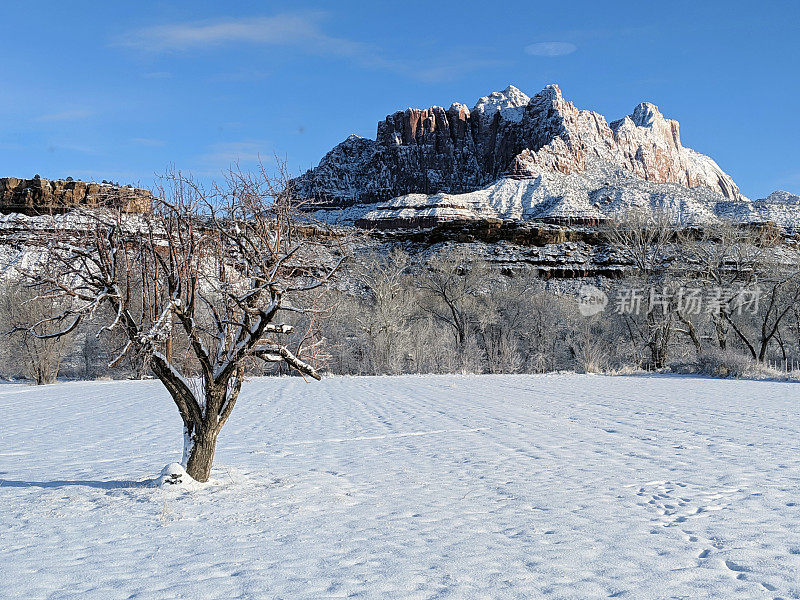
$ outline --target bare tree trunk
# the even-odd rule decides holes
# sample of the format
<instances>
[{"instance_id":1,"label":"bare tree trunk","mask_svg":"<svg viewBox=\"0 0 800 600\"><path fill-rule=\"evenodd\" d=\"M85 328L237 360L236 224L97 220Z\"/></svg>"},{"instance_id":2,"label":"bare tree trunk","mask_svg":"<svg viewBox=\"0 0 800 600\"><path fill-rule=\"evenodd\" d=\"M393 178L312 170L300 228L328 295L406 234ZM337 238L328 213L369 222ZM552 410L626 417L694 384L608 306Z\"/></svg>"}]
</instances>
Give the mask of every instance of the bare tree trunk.
<instances>
[{"instance_id":1,"label":"bare tree trunk","mask_svg":"<svg viewBox=\"0 0 800 600\"><path fill-rule=\"evenodd\" d=\"M206 384L204 388L204 403L199 415L194 419L184 420L184 447L182 463L188 475L200 482L206 482L210 477L218 436L237 399L244 373L241 367L237 371L237 378L233 386L228 386L228 380ZM193 396L184 398L184 405L188 405L195 401Z\"/></svg>"},{"instance_id":2,"label":"bare tree trunk","mask_svg":"<svg viewBox=\"0 0 800 600\"><path fill-rule=\"evenodd\" d=\"M696 328L689 318L687 316L676 310L675 314L678 318L686 327L685 333L688 335L694 346L698 355L702 353L702 344L697 332Z\"/></svg>"},{"instance_id":3,"label":"bare tree trunk","mask_svg":"<svg viewBox=\"0 0 800 600\"><path fill-rule=\"evenodd\" d=\"M647 317L647 327L649 340L647 344L650 350L653 368L657 370L665 367L667 363L669 345L672 329L670 321L670 315L657 316L654 312L650 312Z\"/></svg>"},{"instance_id":4,"label":"bare tree trunk","mask_svg":"<svg viewBox=\"0 0 800 600\"><path fill-rule=\"evenodd\" d=\"M727 347L727 342L728 326L723 318L716 314L713 318L715 329L720 350L725 351Z\"/></svg>"},{"instance_id":5,"label":"bare tree trunk","mask_svg":"<svg viewBox=\"0 0 800 600\"><path fill-rule=\"evenodd\" d=\"M202 427L195 431L184 425L185 438L183 464L188 475L199 482L206 482L210 477L219 430L217 427Z\"/></svg>"}]
</instances>

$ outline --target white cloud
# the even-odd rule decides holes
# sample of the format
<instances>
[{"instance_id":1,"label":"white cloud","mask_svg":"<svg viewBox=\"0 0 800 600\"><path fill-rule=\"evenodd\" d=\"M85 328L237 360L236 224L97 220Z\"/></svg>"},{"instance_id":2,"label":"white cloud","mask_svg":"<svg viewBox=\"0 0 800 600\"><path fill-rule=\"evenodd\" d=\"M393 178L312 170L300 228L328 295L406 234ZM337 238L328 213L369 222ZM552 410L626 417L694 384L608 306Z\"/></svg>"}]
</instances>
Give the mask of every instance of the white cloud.
<instances>
[{"instance_id":1,"label":"white cloud","mask_svg":"<svg viewBox=\"0 0 800 600\"><path fill-rule=\"evenodd\" d=\"M299 12L241 19L223 19L150 26L132 31L115 40L112 44L143 52L157 53L202 51L211 48L241 44L285 47L316 56L335 57L349 61L361 67L385 70L422 81L435 81L457 78L466 72L496 66L499 61L476 54L477 50L456 52L454 48L439 55L427 56L420 60L387 58L380 48L374 45L330 35L323 30L322 23L326 14L320 12ZM219 78L242 79L242 73L234 73ZM263 77L269 74L261 72L257 76Z\"/></svg>"},{"instance_id":2,"label":"white cloud","mask_svg":"<svg viewBox=\"0 0 800 600\"><path fill-rule=\"evenodd\" d=\"M115 42L119 45L147 52L186 51L237 43L244 43L264 45L297 46L314 53L368 58L370 48L364 44L346 39L329 36L322 31L319 24L323 14L316 12L278 14L274 16L239 19L227 19L153 26L131 31Z\"/></svg>"},{"instance_id":3,"label":"white cloud","mask_svg":"<svg viewBox=\"0 0 800 600\"><path fill-rule=\"evenodd\" d=\"M84 109L73 109L39 116L35 120L39 122L52 122L78 120L88 118L92 113L91 111Z\"/></svg>"},{"instance_id":4,"label":"white cloud","mask_svg":"<svg viewBox=\"0 0 800 600\"><path fill-rule=\"evenodd\" d=\"M571 54L577 50L577 45L568 42L551 41L547 42L540 42L528 45L524 49L525 53L530 55L544 57L553 57Z\"/></svg>"}]
</instances>

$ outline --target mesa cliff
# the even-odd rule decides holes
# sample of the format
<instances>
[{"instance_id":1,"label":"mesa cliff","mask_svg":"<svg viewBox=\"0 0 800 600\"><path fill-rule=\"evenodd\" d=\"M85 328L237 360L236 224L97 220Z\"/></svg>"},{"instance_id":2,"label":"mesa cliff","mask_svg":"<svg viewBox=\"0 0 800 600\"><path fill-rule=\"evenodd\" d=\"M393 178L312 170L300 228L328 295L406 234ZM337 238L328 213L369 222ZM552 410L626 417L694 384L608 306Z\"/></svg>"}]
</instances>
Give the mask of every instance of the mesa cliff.
<instances>
[{"instance_id":1,"label":"mesa cliff","mask_svg":"<svg viewBox=\"0 0 800 600\"><path fill-rule=\"evenodd\" d=\"M117 207L131 213L142 213L151 210L153 197L149 191L129 186L124 186L102 183L69 180L49 180L36 177L29 179L6 177L0 179L0 213L20 213L28 215L59 213L78 208Z\"/></svg>"}]
</instances>

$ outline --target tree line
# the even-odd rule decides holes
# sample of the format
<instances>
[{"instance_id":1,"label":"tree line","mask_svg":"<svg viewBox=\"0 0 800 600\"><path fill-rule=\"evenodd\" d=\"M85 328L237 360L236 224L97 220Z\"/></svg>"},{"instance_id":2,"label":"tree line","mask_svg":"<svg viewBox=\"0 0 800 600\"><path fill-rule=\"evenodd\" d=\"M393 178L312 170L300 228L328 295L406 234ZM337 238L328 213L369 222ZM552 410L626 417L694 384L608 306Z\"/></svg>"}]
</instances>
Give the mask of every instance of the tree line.
<instances>
[{"instance_id":1,"label":"tree line","mask_svg":"<svg viewBox=\"0 0 800 600\"><path fill-rule=\"evenodd\" d=\"M724 222L698 228L679 227L666 214L633 211L602 229L608 246L627 267L625 278L587 281L547 281L531 269L505 273L458 245L445 246L422 257L397 248L380 252L358 242L333 285L321 290L294 293L315 310L286 313L287 343L298 347L313 334L316 364L329 373L367 375L414 373L539 373L563 370L590 372L678 369L723 375L757 373L766 364L794 365L800 361L800 262L798 247L773 227L738 227ZM0 314L3 331L15 331L0 360L0 373L7 377L26 377L44 384L59 375L83 378L107 376L144 377L150 370L146 352L129 351L113 370L109 366L127 339L118 331L103 331L99 337L91 319L67 336L40 340L20 325L37 321L35 311L52 312L58 297L30 302L37 292L22 282L6 284ZM203 374L186 331L174 330L169 334L173 360L185 377ZM590 315L581 310L581 289L589 284L607 297L607 305ZM265 365L249 358L244 364L249 374L292 372L286 364Z\"/></svg>"}]
</instances>

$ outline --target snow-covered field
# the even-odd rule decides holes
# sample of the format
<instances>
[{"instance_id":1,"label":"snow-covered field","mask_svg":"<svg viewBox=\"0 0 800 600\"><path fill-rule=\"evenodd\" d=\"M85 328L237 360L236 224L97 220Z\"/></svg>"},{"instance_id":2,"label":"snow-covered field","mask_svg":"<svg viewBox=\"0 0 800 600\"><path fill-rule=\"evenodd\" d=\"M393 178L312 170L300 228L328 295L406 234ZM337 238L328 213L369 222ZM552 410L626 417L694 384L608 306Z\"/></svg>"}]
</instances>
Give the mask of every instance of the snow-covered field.
<instances>
[{"instance_id":1,"label":"snow-covered field","mask_svg":"<svg viewBox=\"0 0 800 600\"><path fill-rule=\"evenodd\" d=\"M0 384L0 598L38 599L369 598L719 598L723 599L800 598L800 387L792 383L713 380L696 378L554 375L550 376L442 376L379 378L334 378L307 384L298 379L259 379L249 382L219 442L214 484L194 492L137 485L179 457L182 441L177 412L157 382L62 383L42 388Z\"/></svg>"}]
</instances>

